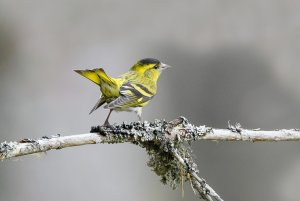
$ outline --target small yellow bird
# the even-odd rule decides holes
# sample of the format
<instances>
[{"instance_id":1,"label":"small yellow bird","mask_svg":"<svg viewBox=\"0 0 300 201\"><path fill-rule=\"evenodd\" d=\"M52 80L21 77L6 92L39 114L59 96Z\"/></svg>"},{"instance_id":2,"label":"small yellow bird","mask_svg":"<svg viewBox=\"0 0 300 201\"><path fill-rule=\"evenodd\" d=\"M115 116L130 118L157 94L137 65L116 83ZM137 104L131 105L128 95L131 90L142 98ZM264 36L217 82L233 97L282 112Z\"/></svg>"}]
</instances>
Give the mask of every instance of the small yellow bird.
<instances>
[{"instance_id":1,"label":"small yellow bird","mask_svg":"<svg viewBox=\"0 0 300 201\"><path fill-rule=\"evenodd\" d=\"M109 113L105 121L103 126L108 126L110 125L108 121L112 111L132 111L136 112L140 121L141 119L142 108L149 103L151 99L155 96L157 88L157 81L162 71L170 67L169 65L163 63L156 59L150 58L146 58L141 60L140 60L131 67L130 71L116 78L109 77L102 68L95 69L91 70L74 70L79 74L92 81L99 86L102 93L102 95L90 112L90 114L101 106L105 103L107 104L103 107L106 109L110 109Z\"/></svg>"}]
</instances>

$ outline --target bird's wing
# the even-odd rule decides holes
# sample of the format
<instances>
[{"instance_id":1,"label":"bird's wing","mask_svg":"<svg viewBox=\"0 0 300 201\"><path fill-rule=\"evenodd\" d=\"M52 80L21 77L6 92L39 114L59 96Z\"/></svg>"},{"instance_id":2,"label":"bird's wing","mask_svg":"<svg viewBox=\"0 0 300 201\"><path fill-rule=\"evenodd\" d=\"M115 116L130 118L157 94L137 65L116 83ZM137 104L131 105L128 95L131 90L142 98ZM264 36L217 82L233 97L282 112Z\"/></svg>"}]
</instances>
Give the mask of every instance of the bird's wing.
<instances>
[{"instance_id":1,"label":"bird's wing","mask_svg":"<svg viewBox=\"0 0 300 201\"><path fill-rule=\"evenodd\" d=\"M155 94L151 92L143 85L139 83L134 83L128 82L123 84L120 88L120 92L121 96L116 99L105 106L103 107L106 109L123 108L132 107L143 106L143 102L144 103L152 99Z\"/></svg>"}]
</instances>

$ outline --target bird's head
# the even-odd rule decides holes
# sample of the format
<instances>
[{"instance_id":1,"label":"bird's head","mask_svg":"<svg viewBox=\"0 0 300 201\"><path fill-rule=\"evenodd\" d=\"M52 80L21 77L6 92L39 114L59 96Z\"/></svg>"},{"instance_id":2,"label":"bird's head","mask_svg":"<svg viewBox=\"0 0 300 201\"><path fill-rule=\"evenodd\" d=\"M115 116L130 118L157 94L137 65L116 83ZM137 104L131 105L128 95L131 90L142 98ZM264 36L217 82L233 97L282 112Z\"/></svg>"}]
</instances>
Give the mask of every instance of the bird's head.
<instances>
[{"instance_id":1,"label":"bird's head","mask_svg":"<svg viewBox=\"0 0 300 201\"><path fill-rule=\"evenodd\" d=\"M145 73L146 71L150 71L159 75L163 70L172 67L168 65L167 65L156 59L152 58L147 58L140 60L136 63L136 65L135 63L131 69L133 71L135 71L139 73Z\"/></svg>"}]
</instances>

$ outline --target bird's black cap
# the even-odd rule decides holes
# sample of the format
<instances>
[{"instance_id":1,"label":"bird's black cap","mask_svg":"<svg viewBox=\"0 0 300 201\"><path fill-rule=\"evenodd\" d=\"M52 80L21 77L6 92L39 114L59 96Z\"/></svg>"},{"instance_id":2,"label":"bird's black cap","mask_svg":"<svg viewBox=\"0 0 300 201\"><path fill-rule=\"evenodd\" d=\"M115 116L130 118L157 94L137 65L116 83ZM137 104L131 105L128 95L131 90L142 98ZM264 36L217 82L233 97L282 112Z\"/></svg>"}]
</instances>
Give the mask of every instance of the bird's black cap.
<instances>
[{"instance_id":1,"label":"bird's black cap","mask_svg":"<svg viewBox=\"0 0 300 201\"><path fill-rule=\"evenodd\" d=\"M161 62L159 60L152 58L145 58L139 61L139 63L143 65L146 64L158 64Z\"/></svg>"}]
</instances>

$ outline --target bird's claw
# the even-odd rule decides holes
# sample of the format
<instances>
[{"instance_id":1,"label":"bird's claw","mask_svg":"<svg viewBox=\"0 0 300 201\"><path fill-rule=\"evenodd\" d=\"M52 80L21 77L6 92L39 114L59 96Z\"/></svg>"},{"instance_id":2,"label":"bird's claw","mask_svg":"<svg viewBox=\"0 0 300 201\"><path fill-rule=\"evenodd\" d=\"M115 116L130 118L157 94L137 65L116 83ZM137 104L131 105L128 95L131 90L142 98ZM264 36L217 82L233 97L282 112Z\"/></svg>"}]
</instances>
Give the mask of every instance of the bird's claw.
<instances>
[{"instance_id":1,"label":"bird's claw","mask_svg":"<svg viewBox=\"0 0 300 201\"><path fill-rule=\"evenodd\" d=\"M103 123L105 124L102 125L102 127L104 127L112 129L114 127L107 121Z\"/></svg>"}]
</instances>

